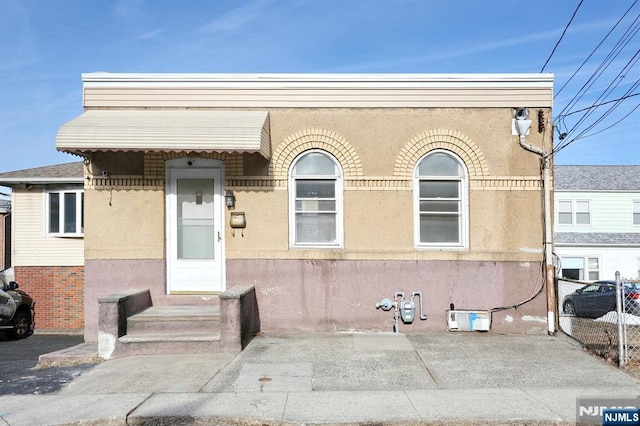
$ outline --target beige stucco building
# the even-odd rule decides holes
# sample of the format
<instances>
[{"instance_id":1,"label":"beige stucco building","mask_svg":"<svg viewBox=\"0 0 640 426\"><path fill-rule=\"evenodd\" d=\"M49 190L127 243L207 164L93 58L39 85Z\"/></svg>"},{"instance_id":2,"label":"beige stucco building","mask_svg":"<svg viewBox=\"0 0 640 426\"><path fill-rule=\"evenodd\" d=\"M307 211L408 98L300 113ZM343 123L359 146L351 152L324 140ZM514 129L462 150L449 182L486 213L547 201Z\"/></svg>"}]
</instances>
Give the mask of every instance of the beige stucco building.
<instances>
[{"instance_id":1,"label":"beige stucco building","mask_svg":"<svg viewBox=\"0 0 640 426\"><path fill-rule=\"evenodd\" d=\"M262 330L388 330L393 314L376 308L376 303L395 294L422 292L425 320L402 325L402 332L446 330L449 308L492 311L492 329L508 332L545 332L547 312L543 278L543 218L540 156L522 147L513 129L514 108L527 108L533 123L526 141L546 151L552 144L551 116L553 76L546 74L355 74L126 74L83 73L83 114L60 128L56 148L85 157L85 340L96 340L98 296L130 288L150 288L155 304L216 303L216 293L236 284L255 285Z\"/></svg>"}]
</instances>

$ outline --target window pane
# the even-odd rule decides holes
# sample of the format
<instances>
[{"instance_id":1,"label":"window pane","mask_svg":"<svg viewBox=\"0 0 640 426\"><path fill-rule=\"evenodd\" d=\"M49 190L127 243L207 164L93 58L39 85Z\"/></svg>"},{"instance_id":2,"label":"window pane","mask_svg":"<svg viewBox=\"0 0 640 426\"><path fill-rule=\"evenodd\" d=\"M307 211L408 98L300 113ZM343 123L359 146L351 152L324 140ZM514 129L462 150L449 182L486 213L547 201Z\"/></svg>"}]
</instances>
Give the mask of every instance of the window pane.
<instances>
[{"instance_id":1,"label":"window pane","mask_svg":"<svg viewBox=\"0 0 640 426\"><path fill-rule=\"evenodd\" d=\"M575 269L583 269L584 267L584 258L580 257L565 257L561 258L561 265L564 270L564 268Z\"/></svg>"},{"instance_id":2,"label":"window pane","mask_svg":"<svg viewBox=\"0 0 640 426\"><path fill-rule=\"evenodd\" d=\"M444 153L435 153L424 158L420 163L418 167L418 176L463 176L462 168L456 159L449 155Z\"/></svg>"},{"instance_id":3,"label":"window pane","mask_svg":"<svg viewBox=\"0 0 640 426\"><path fill-rule=\"evenodd\" d=\"M459 198L459 181L420 181L420 198Z\"/></svg>"},{"instance_id":4,"label":"window pane","mask_svg":"<svg viewBox=\"0 0 640 426\"><path fill-rule=\"evenodd\" d=\"M588 258L588 268L591 270L595 270L599 269L599 259L597 258Z\"/></svg>"},{"instance_id":5,"label":"window pane","mask_svg":"<svg viewBox=\"0 0 640 426\"><path fill-rule=\"evenodd\" d=\"M425 243L455 243L459 242L459 223L458 216L446 215L420 215L420 242Z\"/></svg>"},{"instance_id":6,"label":"window pane","mask_svg":"<svg viewBox=\"0 0 640 426\"><path fill-rule=\"evenodd\" d=\"M84 192L82 192L81 195L81 218L81 231L83 234L84 230Z\"/></svg>"},{"instance_id":7,"label":"window pane","mask_svg":"<svg viewBox=\"0 0 640 426\"><path fill-rule=\"evenodd\" d=\"M176 219L177 239L177 259L215 259L214 188L214 179L177 179L177 215Z\"/></svg>"},{"instance_id":8,"label":"window pane","mask_svg":"<svg viewBox=\"0 0 640 426\"><path fill-rule=\"evenodd\" d=\"M634 213L633 218L633 224L636 225L640 225L640 213Z\"/></svg>"},{"instance_id":9,"label":"window pane","mask_svg":"<svg viewBox=\"0 0 640 426\"><path fill-rule=\"evenodd\" d=\"M334 243L336 240L336 215L329 213L316 214L308 213L296 213L296 243Z\"/></svg>"},{"instance_id":10,"label":"window pane","mask_svg":"<svg viewBox=\"0 0 640 426\"><path fill-rule=\"evenodd\" d=\"M49 233L59 233L60 231L59 227L60 217L60 193L49 193Z\"/></svg>"},{"instance_id":11,"label":"window pane","mask_svg":"<svg viewBox=\"0 0 640 426\"><path fill-rule=\"evenodd\" d=\"M335 180L296 180L296 198L335 198Z\"/></svg>"},{"instance_id":12,"label":"window pane","mask_svg":"<svg viewBox=\"0 0 640 426\"><path fill-rule=\"evenodd\" d=\"M323 176L321 175L337 176L337 169L335 164L327 155L317 152L314 152L304 155L296 164L293 171L293 176Z\"/></svg>"},{"instance_id":13,"label":"window pane","mask_svg":"<svg viewBox=\"0 0 640 426\"><path fill-rule=\"evenodd\" d=\"M590 214L588 213L576 213L576 224L590 224Z\"/></svg>"},{"instance_id":14,"label":"window pane","mask_svg":"<svg viewBox=\"0 0 640 426\"><path fill-rule=\"evenodd\" d=\"M420 201L420 212L448 212L459 213L459 201Z\"/></svg>"},{"instance_id":15,"label":"window pane","mask_svg":"<svg viewBox=\"0 0 640 426\"><path fill-rule=\"evenodd\" d=\"M558 206L559 212L566 213L571 213L572 211L572 203L569 201L559 201Z\"/></svg>"},{"instance_id":16,"label":"window pane","mask_svg":"<svg viewBox=\"0 0 640 426\"><path fill-rule=\"evenodd\" d=\"M296 203L296 211L301 212L336 212L336 202L329 200L297 200Z\"/></svg>"},{"instance_id":17,"label":"window pane","mask_svg":"<svg viewBox=\"0 0 640 426\"><path fill-rule=\"evenodd\" d=\"M589 280L599 280L599 272L597 271L589 271Z\"/></svg>"},{"instance_id":18,"label":"window pane","mask_svg":"<svg viewBox=\"0 0 640 426\"><path fill-rule=\"evenodd\" d=\"M75 233L76 231L76 193L64 193L64 233Z\"/></svg>"},{"instance_id":19,"label":"window pane","mask_svg":"<svg viewBox=\"0 0 640 426\"><path fill-rule=\"evenodd\" d=\"M576 211L580 213L588 213L589 211L589 202L585 201L577 201L576 204Z\"/></svg>"},{"instance_id":20,"label":"window pane","mask_svg":"<svg viewBox=\"0 0 640 426\"><path fill-rule=\"evenodd\" d=\"M582 270L577 269L573 268L563 268L562 271L562 277L565 278L577 280L581 279L582 274Z\"/></svg>"},{"instance_id":21,"label":"window pane","mask_svg":"<svg viewBox=\"0 0 640 426\"><path fill-rule=\"evenodd\" d=\"M566 213L560 212L558 216L558 220L559 224L572 224L572 215L569 211L569 213Z\"/></svg>"}]
</instances>

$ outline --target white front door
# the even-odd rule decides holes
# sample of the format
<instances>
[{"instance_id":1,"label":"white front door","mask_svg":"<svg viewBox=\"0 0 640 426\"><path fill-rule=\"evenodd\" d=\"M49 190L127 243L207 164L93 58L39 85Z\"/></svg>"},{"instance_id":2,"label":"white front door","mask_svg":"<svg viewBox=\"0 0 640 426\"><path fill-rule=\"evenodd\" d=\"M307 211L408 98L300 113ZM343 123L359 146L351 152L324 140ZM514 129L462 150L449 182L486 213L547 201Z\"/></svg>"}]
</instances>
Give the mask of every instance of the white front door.
<instances>
[{"instance_id":1,"label":"white front door","mask_svg":"<svg viewBox=\"0 0 640 426\"><path fill-rule=\"evenodd\" d=\"M222 162L197 158L173 160L167 162L166 204L167 248L167 285L169 294L201 294L221 292L224 288L223 217L222 186Z\"/></svg>"}]
</instances>

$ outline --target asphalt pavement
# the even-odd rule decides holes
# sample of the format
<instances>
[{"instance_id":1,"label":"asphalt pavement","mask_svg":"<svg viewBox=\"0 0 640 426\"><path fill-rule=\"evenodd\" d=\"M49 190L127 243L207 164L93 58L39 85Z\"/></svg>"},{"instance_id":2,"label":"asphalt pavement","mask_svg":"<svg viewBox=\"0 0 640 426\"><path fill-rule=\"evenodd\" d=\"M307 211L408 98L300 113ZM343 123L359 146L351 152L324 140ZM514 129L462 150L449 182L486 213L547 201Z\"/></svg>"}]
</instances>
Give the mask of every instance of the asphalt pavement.
<instances>
[{"instance_id":1,"label":"asphalt pavement","mask_svg":"<svg viewBox=\"0 0 640 426\"><path fill-rule=\"evenodd\" d=\"M494 333L459 332L412 335L385 333L324 333L257 336L242 353L135 356L106 361L93 366L55 393L39 395L0 395L0 421L12 426L28 425L93 424L126 425L177 424L245 424L268 425L361 424L378 425L473 424L546 425L575 424L584 401L607 403L613 398L636 401L640 399L639 382L616 367L586 352L580 345L564 336L528 335L502 335Z\"/></svg>"},{"instance_id":2,"label":"asphalt pavement","mask_svg":"<svg viewBox=\"0 0 640 426\"><path fill-rule=\"evenodd\" d=\"M4 333L0 331L0 395L15 394L44 394L56 392L87 370L93 367L95 363L87 362L72 363L67 362L56 368L41 368L39 361L40 356L73 347L83 342L83 336L78 334L35 334L25 339L19 340L9 340Z\"/></svg>"}]
</instances>

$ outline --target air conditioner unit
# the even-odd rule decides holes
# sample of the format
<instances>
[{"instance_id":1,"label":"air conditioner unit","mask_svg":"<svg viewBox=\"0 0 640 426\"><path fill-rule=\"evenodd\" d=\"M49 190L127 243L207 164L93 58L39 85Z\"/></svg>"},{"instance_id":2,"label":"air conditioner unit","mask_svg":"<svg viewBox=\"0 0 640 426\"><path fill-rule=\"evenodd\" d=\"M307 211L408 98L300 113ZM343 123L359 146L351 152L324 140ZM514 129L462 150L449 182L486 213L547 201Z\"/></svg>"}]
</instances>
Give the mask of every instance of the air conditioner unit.
<instances>
[{"instance_id":1,"label":"air conditioner unit","mask_svg":"<svg viewBox=\"0 0 640 426\"><path fill-rule=\"evenodd\" d=\"M447 310L448 326L448 331L489 331L491 323L491 311L473 310Z\"/></svg>"}]
</instances>

